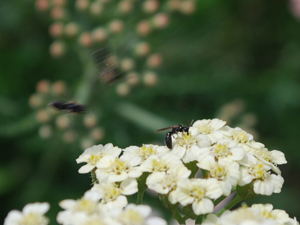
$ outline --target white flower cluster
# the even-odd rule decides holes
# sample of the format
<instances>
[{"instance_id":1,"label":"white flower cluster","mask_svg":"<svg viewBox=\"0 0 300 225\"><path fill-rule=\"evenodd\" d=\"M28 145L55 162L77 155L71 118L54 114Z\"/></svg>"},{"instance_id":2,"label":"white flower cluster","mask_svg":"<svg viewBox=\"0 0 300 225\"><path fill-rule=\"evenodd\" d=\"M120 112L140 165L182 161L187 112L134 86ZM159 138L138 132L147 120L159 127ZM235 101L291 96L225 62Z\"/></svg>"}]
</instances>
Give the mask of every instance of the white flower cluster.
<instances>
[{"instance_id":1,"label":"white flower cluster","mask_svg":"<svg viewBox=\"0 0 300 225\"><path fill-rule=\"evenodd\" d=\"M261 225L300 225L296 218L292 219L289 216L284 210L273 209L273 206L270 204L255 204L250 207L244 206L236 210L232 211L226 211L219 217L213 214L209 214L206 219L201 225L238 225L242 224Z\"/></svg>"},{"instance_id":2,"label":"white flower cluster","mask_svg":"<svg viewBox=\"0 0 300 225\"><path fill-rule=\"evenodd\" d=\"M147 218L151 212L151 208L145 205L141 205L127 204L127 199L125 205L124 202L120 201L120 205L116 205L112 208L108 207L103 207L103 203L99 205L99 201L101 198L101 194L97 191L91 190L86 192L82 198L78 200L71 200L71 199L60 201L60 206L65 210L58 213L57 219L58 223L66 225L113 225L111 224L120 225L166 225L167 223L162 219L157 217Z\"/></svg>"},{"instance_id":3,"label":"white flower cluster","mask_svg":"<svg viewBox=\"0 0 300 225\"><path fill-rule=\"evenodd\" d=\"M33 204L28 204L23 208L22 212L15 210L10 211L5 219L4 224L5 225L47 225L49 222L48 218L47 218L43 215L48 211L50 207L48 203L31 203Z\"/></svg>"},{"instance_id":4,"label":"white flower cluster","mask_svg":"<svg viewBox=\"0 0 300 225\"><path fill-rule=\"evenodd\" d=\"M224 121L217 119L211 120L198 120L190 127L188 132L179 132L172 134L172 149L162 146L146 144L141 147L133 146L121 149L110 144L94 146L85 150L76 161L80 163L87 163L79 169L79 173L87 173L93 171L97 180L91 190L99 194L100 205L107 210L122 205L124 208L127 203L126 195L131 195L138 192L137 180L142 174L149 173L145 183L147 187L160 194L167 195L171 204L179 203L183 206L191 205L194 214L198 215L213 212L215 200L222 196L228 196L236 186L244 186L248 184L253 184L253 190L255 194L268 195L280 192L284 181L277 165L287 163L284 154L278 150L268 151L263 144L253 140L253 136L239 128L233 128L226 126ZM197 177L198 171L202 172L202 178Z\"/></svg>"}]
</instances>

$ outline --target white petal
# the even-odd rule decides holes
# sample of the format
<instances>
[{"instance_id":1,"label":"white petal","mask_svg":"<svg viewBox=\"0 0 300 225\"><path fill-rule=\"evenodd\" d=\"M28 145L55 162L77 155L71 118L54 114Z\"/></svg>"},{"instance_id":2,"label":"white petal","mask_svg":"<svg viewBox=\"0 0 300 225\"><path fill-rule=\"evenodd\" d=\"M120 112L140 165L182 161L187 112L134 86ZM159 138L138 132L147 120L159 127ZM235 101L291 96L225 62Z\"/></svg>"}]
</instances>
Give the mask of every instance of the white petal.
<instances>
[{"instance_id":1,"label":"white petal","mask_svg":"<svg viewBox=\"0 0 300 225\"><path fill-rule=\"evenodd\" d=\"M81 174L88 173L92 171L92 170L96 167L90 164L87 164L83 166L77 171Z\"/></svg>"},{"instance_id":2,"label":"white petal","mask_svg":"<svg viewBox=\"0 0 300 225\"><path fill-rule=\"evenodd\" d=\"M266 180L262 181L261 180L257 180L254 182L253 189L256 194L266 195L269 196L273 193L274 189L274 187L270 181Z\"/></svg>"},{"instance_id":3,"label":"white petal","mask_svg":"<svg viewBox=\"0 0 300 225\"><path fill-rule=\"evenodd\" d=\"M167 225L167 222L161 218L155 217L151 217L153 218L148 218L146 221L146 225Z\"/></svg>"},{"instance_id":4,"label":"white petal","mask_svg":"<svg viewBox=\"0 0 300 225\"><path fill-rule=\"evenodd\" d=\"M196 215L204 214L209 213L211 213L213 210L214 206L213 202L210 199L204 198L200 201L194 201L192 205L193 210Z\"/></svg>"},{"instance_id":5,"label":"white petal","mask_svg":"<svg viewBox=\"0 0 300 225\"><path fill-rule=\"evenodd\" d=\"M122 189L122 194L127 195L131 195L137 192L138 192L138 185L137 180L132 178L129 178L125 180L120 184L120 188Z\"/></svg>"}]
</instances>

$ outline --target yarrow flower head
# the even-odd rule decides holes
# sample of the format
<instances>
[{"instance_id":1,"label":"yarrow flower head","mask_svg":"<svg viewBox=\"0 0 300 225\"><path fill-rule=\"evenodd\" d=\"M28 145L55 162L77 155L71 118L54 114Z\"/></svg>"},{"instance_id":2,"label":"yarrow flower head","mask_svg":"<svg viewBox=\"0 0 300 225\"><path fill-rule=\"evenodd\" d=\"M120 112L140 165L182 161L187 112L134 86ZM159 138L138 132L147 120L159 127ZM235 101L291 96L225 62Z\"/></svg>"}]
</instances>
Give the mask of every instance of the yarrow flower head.
<instances>
[{"instance_id":1,"label":"yarrow flower head","mask_svg":"<svg viewBox=\"0 0 300 225\"><path fill-rule=\"evenodd\" d=\"M280 175L271 174L270 169L272 168L271 167L267 165L260 162L253 156L251 161L248 166L242 166L241 169L241 177L238 183L238 185L243 186L250 183L251 182L253 182L253 189L256 194L266 195L270 195L273 193L280 193L284 180Z\"/></svg>"},{"instance_id":2,"label":"yarrow flower head","mask_svg":"<svg viewBox=\"0 0 300 225\"><path fill-rule=\"evenodd\" d=\"M197 215L209 213L213 211L214 205L212 199L216 199L220 197L223 193L221 186L218 183L216 179L211 178L207 179L193 179L187 180L183 179L177 182L177 189L173 192L173 197L177 200L175 201L180 203L184 206L191 204L194 212Z\"/></svg>"},{"instance_id":3,"label":"yarrow flower head","mask_svg":"<svg viewBox=\"0 0 300 225\"><path fill-rule=\"evenodd\" d=\"M48 218L47 218L43 215L48 211L50 207L48 203L31 203L33 204L28 204L23 208L22 212L21 212L17 210L13 210L9 213L5 219L4 224L5 225L47 225L49 222Z\"/></svg>"},{"instance_id":4,"label":"yarrow flower head","mask_svg":"<svg viewBox=\"0 0 300 225\"><path fill-rule=\"evenodd\" d=\"M79 169L79 173L87 173L93 170L96 166L100 159L102 159L104 156L109 155L113 157L117 157L120 155L121 151L121 149L117 147L115 147L110 143L104 146L102 145L96 145L86 149L83 154L80 155L79 158L76 159L76 162L79 163L86 162L87 164L83 166Z\"/></svg>"},{"instance_id":5,"label":"yarrow flower head","mask_svg":"<svg viewBox=\"0 0 300 225\"><path fill-rule=\"evenodd\" d=\"M148 206L144 205L140 205L128 204L123 211L119 211L116 216L116 219L120 224L125 225L167 225L166 221L157 217L147 218L150 214L152 209Z\"/></svg>"},{"instance_id":6,"label":"yarrow flower head","mask_svg":"<svg viewBox=\"0 0 300 225\"><path fill-rule=\"evenodd\" d=\"M255 204L250 207L244 205L240 208L233 211L226 211L219 217L213 214L209 214L206 219L201 225L230 225L228 224L237 225L243 224L260 225L299 225L296 219L291 219L287 213L283 210L276 210L278 209L273 210L273 206L270 204Z\"/></svg>"},{"instance_id":7,"label":"yarrow flower head","mask_svg":"<svg viewBox=\"0 0 300 225\"><path fill-rule=\"evenodd\" d=\"M123 155L131 158L136 157L137 157L141 164L143 162L151 156L154 155L160 157L169 152L171 150L165 146L161 146L148 144L144 144L142 147L132 146L128 147L123 150L124 151Z\"/></svg>"}]
</instances>

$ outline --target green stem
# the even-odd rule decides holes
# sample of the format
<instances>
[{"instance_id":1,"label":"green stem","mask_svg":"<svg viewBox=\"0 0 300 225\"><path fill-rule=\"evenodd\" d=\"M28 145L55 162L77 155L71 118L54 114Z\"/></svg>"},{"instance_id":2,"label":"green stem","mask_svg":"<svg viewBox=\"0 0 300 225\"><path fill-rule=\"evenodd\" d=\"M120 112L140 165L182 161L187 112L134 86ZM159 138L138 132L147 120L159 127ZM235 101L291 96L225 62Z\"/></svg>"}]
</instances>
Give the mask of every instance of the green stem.
<instances>
[{"instance_id":1,"label":"green stem","mask_svg":"<svg viewBox=\"0 0 300 225\"><path fill-rule=\"evenodd\" d=\"M215 206L219 204L221 202L226 198L229 196L222 196L218 198L214 203Z\"/></svg>"},{"instance_id":2,"label":"green stem","mask_svg":"<svg viewBox=\"0 0 300 225\"><path fill-rule=\"evenodd\" d=\"M74 99L80 103L81 104L87 104L89 100L93 88L92 87L96 78L97 74L96 75L97 69L95 63L90 52L86 50L82 49L78 49L77 53L82 64L83 70L83 74L82 79L80 83L74 96Z\"/></svg>"},{"instance_id":3,"label":"green stem","mask_svg":"<svg viewBox=\"0 0 300 225\"><path fill-rule=\"evenodd\" d=\"M180 224L184 224L185 222L184 218L182 217L178 209L178 207L174 208L173 207L172 214L173 218Z\"/></svg>"},{"instance_id":4,"label":"green stem","mask_svg":"<svg viewBox=\"0 0 300 225\"><path fill-rule=\"evenodd\" d=\"M91 172L92 184L98 183L98 182L95 171L97 169L93 169Z\"/></svg>"},{"instance_id":5,"label":"green stem","mask_svg":"<svg viewBox=\"0 0 300 225\"><path fill-rule=\"evenodd\" d=\"M244 199L240 196L238 194L231 202L218 212L215 214L218 216L222 215L223 212L230 209Z\"/></svg>"},{"instance_id":6,"label":"green stem","mask_svg":"<svg viewBox=\"0 0 300 225\"><path fill-rule=\"evenodd\" d=\"M18 121L10 123L11 124L5 125L0 127L0 136L8 137L20 135L27 133L32 130L38 127L39 125L39 124L36 119L36 114L35 112Z\"/></svg>"},{"instance_id":7,"label":"green stem","mask_svg":"<svg viewBox=\"0 0 300 225\"><path fill-rule=\"evenodd\" d=\"M144 193L146 189L147 188L139 188L138 195L137 196L137 200L136 204L141 204L143 200Z\"/></svg>"},{"instance_id":8,"label":"green stem","mask_svg":"<svg viewBox=\"0 0 300 225\"><path fill-rule=\"evenodd\" d=\"M173 123L158 116L138 106L128 102L122 102L117 105L115 111L117 113L123 117L139 125L140 126L142 126L151 131L154 131L158 129L163 127L167 127L175 123Z\"/></svg>"}]
</instances>

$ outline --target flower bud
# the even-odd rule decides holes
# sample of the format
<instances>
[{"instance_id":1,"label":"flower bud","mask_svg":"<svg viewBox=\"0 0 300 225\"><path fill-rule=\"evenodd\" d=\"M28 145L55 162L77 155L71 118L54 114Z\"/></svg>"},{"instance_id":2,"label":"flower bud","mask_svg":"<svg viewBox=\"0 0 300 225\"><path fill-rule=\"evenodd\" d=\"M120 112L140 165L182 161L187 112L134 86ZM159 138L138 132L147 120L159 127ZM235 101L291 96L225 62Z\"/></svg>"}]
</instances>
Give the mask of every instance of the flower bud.
<instances>
[{"instance_id":1,"label":"flower bud","mask_svg":"<svg viewBox=\"0 0 300 225\"><path fill-rule=\"evenodd\" d=\"M80 35L79 39L79 42L82 46L87 47L91 47L93 43L92 37L90 33L88 32L84 32Z\"/></svg>"},{"instance_id":2,"label":"flower bud","mask_svg":"<svg viewBox=\"0 0 300 225\"><path fill-rule=\"evenodd\" d=\"M42 109L38 111L36 115L36 117L37 121L41 123L45 123L49 121L50 120L50 116L48 112L44 109Z\"/></svg>"},{"instance_id":3,"label":"flower bud","mask_svg":"<svg viewBox=\"0 0 300 225\"><path fill-rule=\"evenodd\" d=\"M145 73L143 79L145 85L148 86L152 86L156 85L158 81L158 77L156 73L152 71L149 71Z\"/></svg>"},{"instance_id":4,"label":"flower bud","mask_svg":"<svg viewBox=\"0 0 300 225\"><path fill-rule=\"evenodd\" d=\"M95 29L92 32L92 39L96 42L100 43L106 40L107 38L107 31L103 28L100 27Z\"/></svg>"},{"instance_id":5,"label":"flower bud","mask_svg":"<svg viewBox=\"0 0 300 225\"><path fill-rule=\"evenodd\" d=\"M57 81L53 83L51 89L52 87L52 90L53 94L57 95L61 95L65 93L67 89L65 84L64 81Z\"/></svg>"},{"instance_id":6,"label":"flower bud","mask_svg":"<svg viewBox=\"0 0 300 225\"><path fill-rule=\"evenodd\" d=\"M61 36L62 36L63 32L64 26L63 24L59 22L57 22L53 23L51 26L50 24L49 31L50 35L53 37L57 38Z\"/></svg>"},{"instance_id":7,"label":"flower bud","mask_svg":"<svg viewBox=\"0 0 300 225\"><path fill-rule=\"evenodd\" d=\"M74 22L69 22L71 23L66 24L64 31L66 36L69 37L73 37L77 36L79 32L79 28L78 24Z\"/></svg>"},{"instance_id":8,"label":"flower bud","mask_svg":"<svg viewBox=\"0 0 300 225\"><path fill-rule=\"evenodd\" d=\"M162 58L160 54L156 53L157 54L153 54L148 57L147 61L147 65L151 68L157 68L161 66L162 62Z\"/></svg>"},{"instance_id":9,"label":"flower bud","mask_svg":"<svg viewBox=\"0 0 300 225\"><path fill-rule=\"evenodd\" d=\"M96 127L98 128L94 128L91 133L91 137L96 141L98 141L102 140L104 136L104 132L102 128Z\"/></svg>"},{"instance_id":10,"label":"flower bud","mask_svg":"<svg viewBox=\"0 0 300 225\"><path fill-rule=\"evenodd\" d=\"M180 11L185 14L188 15L193 14L196 10L196 6L195 1L191 0L185 0L187 1L182 1L180 7Z\"/></svg>"},{"instance_id":11,"label":"flower bud","mask_svg":"<svg viewBox=\"0 0 300 225\"><path fill-rule=\"evenodd\" d=\"M70 127L70 121L68 116L66 115L60 115L62 116L58 116L56 119L56 125L59 129L64 130Z\"/></svg>"},{"instance_id":12,"label":"flower bud","mask_svg":"<svg viewBox=\"0 0 300 225\"><path fill-rule=\"evenodd\" d=\"M66 16L66 12L64 8L57 6L56 6L53 8L52 9L50 14L52 19L56 20L60 20L65 18Z\"/></svg>"},{"instance_id":13,"label":"flower bud","mask_svg":"<svg viewBox=\"0 0 300 225\"><path fill-rule=\"evenodd\" d=\"M90 6L89 10L92 15L97 16L102 14L104 10L103 4L99 2L93 2Z\"/></svg>"},{"instance_id":14,"label":"flower bud","mask_svg":"<svg viewBox=\"0 0 300 225\"><path fill-rule=\"evenodd\" d=\"M143 10L147 13L152 13L156 12L159 8L159 2L156 0L146 0L143 5Z\"/></svg>"},{"instance_id":15,"label":"flower bud","mask_svg":"<svg viewBox=\"0 0 300 225\"><path fill-rule=\"evenodd\" d=\"M37 0L35 3L36 8L40 11L45 11L49 9L49 1L47 0Z\"/></svg>"},{"instance_id":16,"label":"flower bud","mask_svg":"<svg viewBox=\"0 0 300 225\"><path fill-rule=\"evenodd\" d=\"M90 2L89 4L89 0L77 0L76 3L76 7L79 11L83 11L87 10L87 7L88 9Z\"/></svg>"},{"instance_id":17,"label":"flower bud","mask_svg":"<svg viewBox=\"0 0 300 225\"><path fill-rule=\"evenodd\" d=\"M44 125L40 127L38 132L40 137L43 139L46 139L52 136L52 128L48 125Z\"/></svg>"},{"instance_id":18,"label":"flower bud","mask_svg":"<svg viewBox=\"0 0 300 225\"><path fill-rule=\"evenodd\" d=\"M66 4L66 0L52 0L53 5L58 6L65 6Z\"/></svg>"},{"instance_id":19,"label":"flower bud","mask_svg":"<svg viewBox=\"0 0 300 225\"><path fill-rule=\"evenodd\" d=\"M126 72L129 71L130 71L134 68L135 64L133 59L129 58L125 58L121 60L120 64L121 70Z\"/></svg>"},{"instance_id":20,"label":"flower bud","mask_svg":"<svg viewBox=\"0 0 300 225\"><path fill-rule=\"evenodd\" d=\"M44 94L48 93L50 89L50 82L47 80L42 80L38 82L36 86L37 92Z\"/></svg>"},{"instance_id":21,"label":"flower bud","mask_svg":"<svg viewBox=\"0 0 300 225\"><path fill-rule=\"evenodd\" d=\"M116 89L118 95L123 96L127 96L129 94L130 90L129 86L125 83L121 83L123 84L119 84Z\"/></svg>"},{"instance_id":22,"label":"flower bud","mask_svg":"<svg viewBox=\"0 0 300 225\"><path fill-rule=\"evenodd\" d=\"M137 72L132 72L134 71L130 72L129 72L126 77L126 80L129 85L134 86L138 84L139 82L139 76Z\"/></svg>"},{"instance_id":23,"label":"flower bud","mask_svg":"<svg viewBox=\"0 0 300 225\"><path fill-rule=\"evenodd\" d=\"M50 46L50 55L55 58L58 58L62 56L63 54L64 56L65 50L65 44L63 42L59 41L57 41L53 42Z\"/></svg>"},{"instance_id":24,"label":"flower bud","mask_svg":"<svg viewBox=\"0 0 300 225\"><path fill-rule=\"evenodd\" d=\"M168 15L164 13L159 13L155 15L153 19L153 23L156 28L162 29L166 28L169 24L170 23L170 19Z\"/></svg>"},{"instance_id":25,"label":"flower bud","mask_svg":"<svg viewBox=\"0 0 300 225\"><path fill-rule=\"evenodd\" d=\"M87 114L89 115L85 115L84 118L84 124L87 128L91 128L97 125L97 121L98 123L96 116L93 114Z\"/></svg>"},{"instance_id":26,"label":"flower bud","mask_svg":"<svg viewBox=\"0 0 300 225\"><path fill-rule=\"evenodd\" d=\"M120 1L118 6L118 10L122 13L127 14L131 12L133 8L133 5L131 1L127 0L122 0L124 1Z\"/></svg>"},{"instance_id":27,"label":"flower bud","mask_svg":"<svg viewBox=\"0 0 300 225\"><path fill-rule=\"evenodd\" d=\"M109 28L111 32L116 34L122 32L124 27L124 25L122 21L120 20L114 20L109 24Z\"/></svg>"},{"instance_id":28,"label":"flower bud","mask_svg":"<svg viewBox=\"0 0 300 225\"><path fill-rule=\"evenodd\" d=\"M142 20L144 21L140 21L137 26L137 33L142 36L147 36L151 31L151 24L146 20Z\"/></svg>"},{"instance_id":29,"label":"flower bud","mask_svg":"<svg viewBox=\"0 0 300 225\"><path fill-rule=\"evenodd\" d=\"M39 107L44 103L43 100L42 96L39 94L34 94L30 96L29 101L29 105L33 108L37 108Z\"/></svg>"},{"instance_id":30,"label":"flower bud","mask_svg":"<svg viewBox=\"0 0 300 225\"><path fill-rule=\"evenodd\" d=\"M70 143L74 142L76 138L76 134L74 132L70 131L66 131L63 135L63 141L66 143Z\"/></svg>"},{"instance_id":31,"label":"flower bud","mask_svg":"<svg viewBox=\"0 0 300 225\"><path fill-rule=\"evenodd\" d=\"M137 44L137 45L135 49L135 54L139 56L144 56L148 54L149 54L150 50L151 49L149 44L145 42L144 42Z\"/></svg>"}]
</instances>

